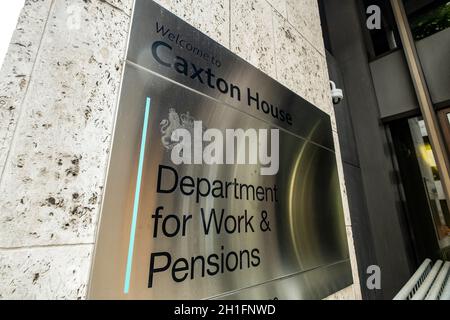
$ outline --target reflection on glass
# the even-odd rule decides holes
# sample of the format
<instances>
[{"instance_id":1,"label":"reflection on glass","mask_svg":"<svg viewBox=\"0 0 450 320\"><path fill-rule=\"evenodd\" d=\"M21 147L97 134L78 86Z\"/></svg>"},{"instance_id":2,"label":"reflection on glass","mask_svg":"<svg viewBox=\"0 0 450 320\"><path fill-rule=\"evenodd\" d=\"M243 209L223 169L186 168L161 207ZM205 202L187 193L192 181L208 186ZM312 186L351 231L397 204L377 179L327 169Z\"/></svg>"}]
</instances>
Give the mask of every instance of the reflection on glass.
<instances>
[{"instance_id":1,"label":"reflection on glass","mask_svg":"<svg viewBox=\"0 0 450 320\"><path fill-rule=\"evenodd\" d=\"M450 215L436 163L433 153L424 121L421 117L417 117L408 120L408 122L415 147L424 185L427 192L427 196L431 211L436 233L440 242L441 246L446 246L450 240Z\"/></svg>"},{"instance_id":2,"label":"reflection on glass","mask_svg":"<svg viewBox=\"0 0 450 320\"><path fill-rule=\"evenodd\" d=\"M450 1L434 1L431 5L413 14L410 18L411 29L413 36L416 41L425 38L445 29L450 27Z\"/></svg>"}]
</instances>

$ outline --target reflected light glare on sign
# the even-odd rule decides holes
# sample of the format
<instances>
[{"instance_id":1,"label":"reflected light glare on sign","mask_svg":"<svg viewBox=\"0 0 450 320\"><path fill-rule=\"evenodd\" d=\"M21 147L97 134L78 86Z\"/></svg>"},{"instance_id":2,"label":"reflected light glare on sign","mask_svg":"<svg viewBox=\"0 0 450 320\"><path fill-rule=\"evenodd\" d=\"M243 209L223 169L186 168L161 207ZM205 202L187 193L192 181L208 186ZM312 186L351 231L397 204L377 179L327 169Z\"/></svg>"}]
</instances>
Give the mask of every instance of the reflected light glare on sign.
<instances>
[{"instance_id":1,"label":"reflected light glare on sign","mask_svg":"<svg viewBox=\"0 0 450 320\"><path fill-rule=\"evenodd\" d=\"M296 188L296 180L302 163L302 159L306 150L306 144L304 144L298 154L295 164L293 172L290 179L288 192L289 194L288 210L289 222L289 226L292 239L295 239L297 230L295 229L296 225L295 220L295 216L296 214L294 196L295 198L295 192L300 192ZM319 125L318 121L311 131L307 138L309 140L313 136ZM294 249L297 257L300 262L300 251L296 243L294 241Z\"/></svg>"}]
</instances>

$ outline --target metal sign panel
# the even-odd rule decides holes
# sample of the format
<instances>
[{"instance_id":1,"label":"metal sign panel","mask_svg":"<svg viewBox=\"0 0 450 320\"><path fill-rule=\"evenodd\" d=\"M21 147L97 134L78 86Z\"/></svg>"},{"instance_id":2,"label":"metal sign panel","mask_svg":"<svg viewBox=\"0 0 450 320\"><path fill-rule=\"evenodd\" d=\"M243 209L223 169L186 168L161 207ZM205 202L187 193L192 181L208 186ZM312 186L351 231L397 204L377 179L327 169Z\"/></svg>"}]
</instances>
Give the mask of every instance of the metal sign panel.
<instances>
[{"instance_id":1,"label":"metal sign panel","mask_svg":"<svg viewBox=\"0 0 450 320\"><path fill-rule=\"evenodd\" d=\"M135 4L130 40L121 93L91 277L89 295L93 299L121 299L294 298L320 298L349 285L352 281L330 120L327 115L150 0L137 0ZM275 172L262 174L269 162L250 162L257 157L255 151L261 156L261 143L250 143L252 136L246 138L229 150L225 147L230 129L259 133L276 131L279 135L279 162ZM194 142L191 149L183 149L180 156L193 162L174 163L173 153L177 142L176 129L204 138L207 132L216 132L214 138L199 145ZM210 143L217 143L218 137L225 137L221 144L224 154L214 154L216 162L206 163L202 156ZM239 154L239 150L245 150L243 162L228 162L228 154ZM275 135L269 139L273 143Z\"/></svg>"}]
</instances>

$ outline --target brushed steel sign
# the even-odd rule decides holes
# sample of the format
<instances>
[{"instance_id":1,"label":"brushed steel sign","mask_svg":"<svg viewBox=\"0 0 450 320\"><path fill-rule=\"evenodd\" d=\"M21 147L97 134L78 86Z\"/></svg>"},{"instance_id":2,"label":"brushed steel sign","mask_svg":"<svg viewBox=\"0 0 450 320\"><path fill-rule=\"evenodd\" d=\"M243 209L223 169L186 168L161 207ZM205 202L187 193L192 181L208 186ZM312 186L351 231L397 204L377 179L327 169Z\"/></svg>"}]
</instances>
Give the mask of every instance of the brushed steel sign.
<instances>
[{"instance_id":1,"label":"brushed steel sign","mask_svg":"<svg viewBox=\"0 0 450 320\"><path fill-rule=\"evenodd\" d=\"M136 0L107 179L88 295L94 299L166 299L259 298L268 299L321 298L352 283L332 135L330 117L150 0ZM178 153L179 161L172 156L180 140L176 133L180 129L187 135L182 138L185 147ZM221 147L210 151L214 160L202 157L213 144ZM187 143L186 137L201 136L206 141ZM230 130L243 134L244 139L240 141L229 135ZM266 149L261 141L273 144L278 140L277 149ZM229 161L238 158L243 149L242 161ZM235 144L229 149L230 137Z\"/></svg>"}]
</instances>

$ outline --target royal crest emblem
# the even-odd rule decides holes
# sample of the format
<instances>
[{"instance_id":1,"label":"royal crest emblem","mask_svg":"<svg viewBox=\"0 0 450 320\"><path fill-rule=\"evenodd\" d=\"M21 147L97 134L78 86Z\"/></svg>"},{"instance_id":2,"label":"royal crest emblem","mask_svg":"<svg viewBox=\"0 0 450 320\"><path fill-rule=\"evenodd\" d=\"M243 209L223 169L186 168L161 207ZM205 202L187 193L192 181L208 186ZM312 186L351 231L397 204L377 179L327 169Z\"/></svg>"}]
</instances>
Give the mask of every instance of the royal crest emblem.
<instances>
[{"instance_id":1,"label":"royal crest emblem","mask_svg":"<svg viewBox=\"0 0 450 320\"><path fill-rule=\"evenodd\" d=\"M173 138L173 133L178 129L185 129L193 135L194 125L195 118L191 116L189 112L184 113L179 115L174 108L169 108L169 111L167 119L163 119L160 123L161 131L161 140L162 144L166 150L172 150L176 143L177 145L178 137L174 136ZM206 129L202 128L202 132Z\"/></svg>"}]
</instances>

